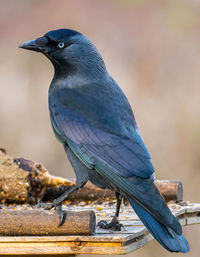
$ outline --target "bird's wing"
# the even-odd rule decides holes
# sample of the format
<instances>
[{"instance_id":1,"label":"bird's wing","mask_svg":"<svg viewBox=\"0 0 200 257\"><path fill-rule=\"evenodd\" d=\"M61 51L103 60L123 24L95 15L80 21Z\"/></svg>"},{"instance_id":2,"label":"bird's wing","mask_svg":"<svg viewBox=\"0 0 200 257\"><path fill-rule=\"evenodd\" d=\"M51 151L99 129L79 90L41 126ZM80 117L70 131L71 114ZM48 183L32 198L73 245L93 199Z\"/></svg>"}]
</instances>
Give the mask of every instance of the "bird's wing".
<instances>
[{"instance_id":1,"label":"bird's wing","mask_svg":"<svg viewBox=\"0 0 200 257\"><path fill-rule=\"evenodd\" d=\"M181 229L180 225L176 219L171 213L162 197L150 177L154 171L154 169L151 163L150 156L140 136L136 131L129 137L114 133L116 132L111 133L108 127L111 128L111 126L100 128L91 124L91 116L94 115L86 111L85 106L81 105L84 110L83 112L78 108L77 101L82 102L81 98L76 100L71 106L74 106L70 108L67 104L63 105L63 99L55 96L50 99L50 110L52 125L57 136L63 143L67 143L78 158L90 169L94 169L104 177L106 181L108 181L124 194L136 202L145 209L162 224L173 229L179 234L181 234ZM85 105L91 109L92 107L89 102L91 100L84 98ZM68 92L68 96L72 102L73 96ZM62 92L60 96L64 96L66 92ZM92 113L95 112L95 105L93 107ZM94 123L97 125L99 121L95 120ZM87 113L87 117L83 114ZM97 120L99 118L95 116Z\"/></svg>"},{"instance_id":2,"label":"bird's wing","mask_svg":"<svg viewBox=\"0 0 200 257\"><path fill-rule=\"evenodd\" d=\"M74 99L73 108L63 104L61 98L50 97L50 112L52 124L57 137L61 139L62 142L68 143L76 155L89 167L95 164L95 160L100 161L109 165L115 174L125 177L130 177L135 175L144 178L151 176L154 171L149 154L139 134L132 129L132 136L128 137L125 135L120 135L112 132L110 128L111 127L103 129L103 125L101 123L101 128L97 127L98 123L97 119L101 119L100 115L95 116L95 122L91 121L91 117L94 116L92 108L93 108L95 113L95 107L89 106L90 110L87 115L77 107L77 102L82 100L80 99ZM69 96L69 91L68 96L71 102L74 95ZM84 102L88 106L90 100ZM99 105L97 109L101 109ZM64 94L60 92L61 96Z\"/></svg>"}]
</instances>

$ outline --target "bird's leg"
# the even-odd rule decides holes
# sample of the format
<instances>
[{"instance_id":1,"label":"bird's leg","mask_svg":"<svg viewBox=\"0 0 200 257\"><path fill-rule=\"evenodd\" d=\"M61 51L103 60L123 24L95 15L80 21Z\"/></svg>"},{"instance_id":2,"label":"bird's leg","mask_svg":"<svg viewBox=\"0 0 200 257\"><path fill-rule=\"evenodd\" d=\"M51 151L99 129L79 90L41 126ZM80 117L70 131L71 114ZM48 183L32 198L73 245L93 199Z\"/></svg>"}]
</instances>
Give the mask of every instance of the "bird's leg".
<instances>
[{"instance_id":1,"label":"bird's leg","mask_svg":"<svg viewBox=\"0 0 200 257\"><path fill-rule=\"evenodd\" d=\"M118 193L116 192L117 203L115 215L114 218L115 216L118 220L120 209L122 198L122 196Z\"/></svg>"},{"instance_id":2,"label":"bird's leg","mask_svg":"<svg viewBox=\"0 0 200 257\"><path fill-rule=\"evenodd\" d=\"M109 224L107 221L103 220L99 221L98 224L99 227L105 229L111 229L119 231L121 231L121 229L123 226L124 225L120 224L118 219L119 215L120 208L122 199L122 196L118 193L116 192L117 203L116 210L115 214L111 222Z\"/></svg>"},{"instance_id":3,"label":"bird's leg","mask_svg":"<svg viewBox=\"0 0 200 257\"><path fill-rule=\"evenodd\" d=\"M35 207L37 208L42 207L48 210L55 208L58 212L60 219L60 221L58 227L63 225L62 224L64 223L66 216L66 212L62 210L62 202L71 194L84 185L87 181L81 181L74 186L70 188L60 196L57 198L51 203L47 203L39 202Z\"/></svg>"}]
</instances>

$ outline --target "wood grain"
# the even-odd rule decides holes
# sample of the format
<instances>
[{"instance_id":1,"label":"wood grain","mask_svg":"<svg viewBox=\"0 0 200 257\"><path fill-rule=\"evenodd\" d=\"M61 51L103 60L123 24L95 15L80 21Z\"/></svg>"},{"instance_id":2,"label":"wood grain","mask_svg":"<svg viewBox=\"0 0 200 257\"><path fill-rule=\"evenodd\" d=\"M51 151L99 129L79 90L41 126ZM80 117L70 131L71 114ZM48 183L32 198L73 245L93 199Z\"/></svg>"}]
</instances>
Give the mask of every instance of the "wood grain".
<instances>
[{"instance_id":1,"label":"wood grain","mask_svg":"<svg viewBox=\"0 0 200 257\"><path fill-rule=\"evenodd\" d=\"M53 210L41 210L37 209L31 210L15 210L5 209L0 211L0 234L8 236L31 235L90 235L94 234L95 230L96 220L94 211L91 210L74 212L76 211L66 211L66 218L64 224L58 228L59 220L59 216L57 211Z\"/></svg>"},{"instance_id":2,"label":"wood grain","mask_svg":"<svg viewBox=\"0 0 200 257\"><path fill-rule=\"evenodd\" d=\"M75 181L53 176L47 171L43 165L21 158L14 158L10 156L4 151L0 149L0 200L3 204L4 202L27 203L35 203L39 201L52 201L71 187L75 185ZM116 199L114 192L109 190L101 189L89 182L82 188L81 188L69 196L67 200L77 203L81 201L104 201ZM161 193L166 201L182 201L183 189L181 181L175 180L156 180L155 183Z\"/></svg>"},{"instance_id":3,"label":"wood grain","mask_svg":"<svg viewBox=\"0 0 200 257\"><path fill-rule=\"evenodd\" d=\"M91 236L83 235L37 236L0 236L0 254L7 256L18 256L23 255L46 256L50 255L59 256L65 256L68 254L86 254L123 255L131 252L146 245L149 241L153 240L153 238L129 206L122 206L122 211L120 214L120 220L124 225L124 230L119 232L105 230L97 228L95 234ZM184 206L176 204L170 204L169 206L171 210L183 225L200 224L200 204L190 203ZM114 206L108 206L107 207L103 206L101 210L96 210L97 220L98 221L102 219L102 215L105 215L105 219L111 219L115 210ZM87 211L98 207L88 205L84 207ZM73 208L78 212L82 207L77 205Z\"/></svg>"},{"instance_id":4,"label":"wood grain","mask_svg":"<svg viewBox=\"0 0 200 257\"><path fill-rule=\"evenodd\" d=\"M183 186L181 181L179 180L156 180L155 183L158 189L163 196L167 202L172 200L175 201L179 202L183 200Z\"/></svg>"}]
</instances>

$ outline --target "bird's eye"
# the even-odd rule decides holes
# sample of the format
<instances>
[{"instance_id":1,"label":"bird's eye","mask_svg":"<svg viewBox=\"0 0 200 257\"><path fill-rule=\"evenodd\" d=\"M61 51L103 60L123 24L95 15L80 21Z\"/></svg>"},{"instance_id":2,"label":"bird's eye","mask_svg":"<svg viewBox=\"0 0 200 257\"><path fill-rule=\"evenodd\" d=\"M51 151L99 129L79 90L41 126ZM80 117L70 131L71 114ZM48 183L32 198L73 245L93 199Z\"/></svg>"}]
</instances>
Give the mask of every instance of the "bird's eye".
<instances>
[{"instance_id":1,"label":"bird's eye","mask_svg":"<svg viewBox=\"0 0 200 257\"><path fill-rule=\"evenodd\" d=\"M58 46L59 49L61 49L66 45L62 42L59 42L57 46Z\"/></svg>"}]
</instances>

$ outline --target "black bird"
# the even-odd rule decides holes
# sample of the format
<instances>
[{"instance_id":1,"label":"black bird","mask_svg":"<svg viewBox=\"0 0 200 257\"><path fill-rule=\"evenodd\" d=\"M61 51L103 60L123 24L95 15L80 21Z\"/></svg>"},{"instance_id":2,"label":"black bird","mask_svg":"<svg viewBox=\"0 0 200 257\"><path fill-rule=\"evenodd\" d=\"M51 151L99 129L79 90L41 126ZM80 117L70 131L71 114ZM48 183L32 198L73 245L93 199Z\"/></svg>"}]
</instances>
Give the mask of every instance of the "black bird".
<instances>
[{"instance_id":1,"label":"black bird","mask_svg":"<svg viewBox=\"0 0 200 257\"><path fill-rule=\"evenodd\" d=\"M100 187L115 190L117 198L117 207L115 216L111 223L100 222L99 227L120 229L121 225L118 221L119 210L122 196L126 197L133 208L144 224L159 243L168 250L174 252L189 252L188 242L182 234L182 228L180 224L170 211L165 201L154 184L154 168L151 162L151 158L141 136L128 100L118 85L108 73L100 53L87 37L76 31L68 29L60 29L49 32L37 39L21 44L20 48L41 52L51 61L55 69L55 73L49 89L49 107L52 126L58 140L62 143L76 174L76 185L47 206L51 208L61 206L62 202L73 192L84 185L88 180Z\"/></svg>"}]
</instances>

